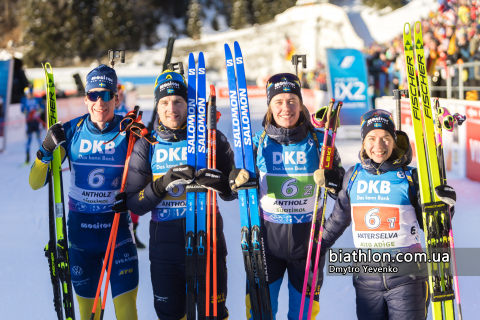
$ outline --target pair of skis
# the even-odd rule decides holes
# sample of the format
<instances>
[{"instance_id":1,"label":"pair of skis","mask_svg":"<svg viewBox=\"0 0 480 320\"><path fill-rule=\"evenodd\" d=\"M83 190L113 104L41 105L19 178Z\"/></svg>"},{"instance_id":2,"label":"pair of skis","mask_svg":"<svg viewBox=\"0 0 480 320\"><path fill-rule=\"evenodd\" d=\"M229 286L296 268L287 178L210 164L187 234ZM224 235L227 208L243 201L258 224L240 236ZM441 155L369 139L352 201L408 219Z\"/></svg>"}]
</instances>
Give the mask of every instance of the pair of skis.
<instances>
[{"instance_id":1,"label":"pair of skis","mask_svg":"<svg viewBox=\"0 0 480 320\"><path fill-rule=\"evenodd\" d=\"M216 240L216 192L202 188L194 183L186 187L187 208L186 215L186 274L187 316L188 320L196 319L196 304L198 312L198 318L210 317L210 304L213 303L213 319L217 318L217 285ZM208 117L206 102L206 79L204 54L200 52L198 59L198 78L195 60L193 53L189 54L188 77L187 137L187 164L195 167L196 171L206 168L216 168L216 129L217 115L215 101L215 89L213 85L210 86L210 99L208 105ZM213 277L212 299L210 299L210 268L213 272Z\"/></svg>"},{"instance_id":2,"label":"pair of skis","mask_svg":"<svg viewBox=\"0 0 480 320\"><path fill-rule=\"evenodd\" d=\"M258 204L258 186L249 184L248 187L238 190L238 196L240 208L241 232L241 245L242 249L252 316L254 320L264 320L273 319L268 284L268 277ZM232 122L234 144L235 164L236 169L246 169L252 179L256 178L252 138L252 131L249 110L246 81L243 57L239 44L235 41L234 46L235 58L234 60L229 45L225 44L225 54Z\"/></svg>"},{"instance_id":3,"label":"pair of skis","mask_svg":"<svg viewBox=\"0 0 480 320\"><path fill-rule=\"evenodd\" d=\"M412 113L412 124L414 128L417 165L420 187L420 195L427 253L430 257L432 252L444 250L454 257L453 235L451 227L451 218L450 209L445 203L441 202L434 189L446 182L441 137L441 130L435 141L434 117L432 111L424 53L422 31L420 22L416 22L412 30L410 23L405 23L403 35L405 54L406 69L408 77L409 94ZM449 263L428 263L429 285L432 306L433 320L441 319L452 320L455 316L453 301L455 296L452 280L452 269ZM457 295L457 306L459 314L459 319L462 319L458 282L455 275L455 280ZM440 123L437 118L437 133ZM418 72L418 78L419 88L417 82L416 68ZM437 153L437 143L440 145Z\"/></svg>"},{"instance_id":4,"label":"pair of skis","mask_svg":"<svg viewBox=\"0 0 480 320\"><path fill-rule=\"evenodd\" d=\"M53 158L50 164L50 172L48 176L49 212L49 241L45 248L45 254L49 263L50 272L54 295L54 306L58 320L75 320L74 302L70 270L68 251L68 243L64 204L63 184L61 171L61 156L60 147L53 152ZM56 96L53 73L50 63L45 63L44 68L46 79L46 92L47 98L46 105L48 129L57 122ZM63 309L65 313L64 319Z\"/></svg>"},{"instance_id":5,"label":"pair of skis","mask_svg":"<svg viewBox=\"0 0 480 320\"><path fill-rule=\"evenodd\" d=\"M332 169L333 161L335 153L335 141L340 110L343 104L342 102L338 102L334 108L335 99L331 99L325 115L326 119L324 130L324 137L320 159L320 169ZM310 267L317 217L318 208L320 200L321 187L317 185L314 210L312 219L309 245L305 271L304 281L299 316L299 320L303 320L304 306L310 273ZM307 319L310 320L312 315L312 310L316 289L318 269L320 262L321 245L324 225L327 200L327 190L324 188L323 195L323 199L320 228L318 236L315 260L313 268L313 276L310 288L310 294ZM329 130L332 134L330 144L328 144ZM318 141L315 142L318 146Z\"/></svg>"}]
</instances>

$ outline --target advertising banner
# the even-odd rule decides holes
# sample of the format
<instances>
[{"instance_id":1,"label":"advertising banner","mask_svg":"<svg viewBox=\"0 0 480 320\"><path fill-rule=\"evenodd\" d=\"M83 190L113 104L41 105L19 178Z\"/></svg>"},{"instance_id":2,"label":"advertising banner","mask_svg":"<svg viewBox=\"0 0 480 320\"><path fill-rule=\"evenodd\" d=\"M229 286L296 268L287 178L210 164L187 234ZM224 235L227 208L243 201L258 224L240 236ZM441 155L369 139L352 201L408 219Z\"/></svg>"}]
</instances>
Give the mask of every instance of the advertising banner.
<instances>
[{"instance_id":1,"label":"advertising banner","mask_svg":"<svg viewBox=\"0 0 480 320\"><path fill-rule=\"evenodd\" d=\"M467 151L466 160L466 177L472 180L480 181L480 107L468 105L466 111L467 115L467 119L466 123L467 127L467 140L466 147Z\"/></svg>"},{"instance_id":2,"label":"advertising banner","mask_svg":"<svg viewBox=\"0 0 480 320\"><path fill-rule=\"evenodd\" d=\"M331 95L335 100L343 102L341 121L341 125L358 125L361 117L364 113L372 108L370 99L368 99L367 90L368 87L366 63L363 55L359 50L353 49L326 49L327 58L329 89Z\"/></svg>"},{"instance_id":3,"label":"advertising banner","mask_svg":"<svg viewBox=\"0 0 480 320\"><path fill-rule=\"evenodd\" d=\"M9 60L0 61L0 152L5 149L5 130L4 125L6 117L6 112L7 108L10 103L11 85L12 78L13 72L13 60L9 59Z\"/></svg>"}]
</instances>

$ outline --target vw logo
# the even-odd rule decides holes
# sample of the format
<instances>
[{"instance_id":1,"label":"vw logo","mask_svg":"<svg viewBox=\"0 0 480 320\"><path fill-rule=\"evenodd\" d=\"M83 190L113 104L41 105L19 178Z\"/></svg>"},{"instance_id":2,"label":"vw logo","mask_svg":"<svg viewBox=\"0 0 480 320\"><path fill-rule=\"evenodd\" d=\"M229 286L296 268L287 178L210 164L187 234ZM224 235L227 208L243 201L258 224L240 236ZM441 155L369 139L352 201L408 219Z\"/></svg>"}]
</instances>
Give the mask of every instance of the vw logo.
<instances>
[{"instance_id":1,"label":"vw logo","mask_svg":"<svg viewBox=\"0 0 480 320\"><path fill-rule=\"evenodd\" d=\"M83 274L83 271L81 267L77 266L73 266L71 271L72 271L73 274L77 276L79 276Z\"/></svg>"}]
</instances>

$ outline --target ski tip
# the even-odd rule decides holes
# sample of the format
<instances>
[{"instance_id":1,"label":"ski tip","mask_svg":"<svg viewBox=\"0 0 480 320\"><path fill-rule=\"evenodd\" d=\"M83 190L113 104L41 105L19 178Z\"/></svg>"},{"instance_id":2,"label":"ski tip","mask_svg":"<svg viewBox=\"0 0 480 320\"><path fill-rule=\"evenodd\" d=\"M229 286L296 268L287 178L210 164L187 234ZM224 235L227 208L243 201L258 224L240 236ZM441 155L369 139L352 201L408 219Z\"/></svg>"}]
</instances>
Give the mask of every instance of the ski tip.
<instances>
[{"instance_id":1,"label":"ski tip","mask_svg":"<svg viewBox=\"0 0 480 320\"><path fill-rule=\"evenodd\" d=\"M409 24L408 22L404 24L404 35L409 35L410 33L411 28L410 23Z\"/></svg>"},{"instance_id":2,"label":"ski tip","mask_svg":"<svg viewBox=\"0 0 480 320\"><path fill-rule=\"evenodd\" d=\"M204 56L203 52L200 52L199 55L199 59L203 59L204 57Z\"/></svg>"},{"instance_id":3,"label":"ski tip","mask_svg":"<svg viewBox=\"0 0 480 320\"><path fill-rule=\"evenodd\" d=\"M331 104L334 104L335 103L335 99L331 98L330 101Z\"/></svg>"},{"instance_id":4,"label":"ski tip","mask_svg":"<svg viewBox=\"0 0 480 320\"><path fill-rule=\"evenodd\" d=\"M234 47L235 51L240 51L241 52L240 46L238 42L239 41L235 41L234 43Z\"/></svg>"},{"instance_id":5,"label":"ski tip","mask_svg":"<svg viewBox=\"0 0 480 320\"><path fill-rule=\"evenodd\" d=\"M414 30L415 34L421 34L422 32L421 26L421 22L420 21L416 21L414 25Z\"/></svg>"},{"instance_id":6,"label":"ski tip","mask_svg":"<svg viewBox=\"0 0 480 320\"><path fill-rule=\"evenodd\" d=\"M214 87L214 85L210 85L210 96L212 97L216 97L215 85Z\"/></svg>"},{"instance_id":7,"label":"ski tip","mask_svg":"<svg viewBox=\"0 0 480 320\"><path fill-rule=\"evenodd\" d=\"M230 52L231 52L229 45L226 43L224 45L224 49L227 53L227 51Z\"/></svg>"}]
</instances>

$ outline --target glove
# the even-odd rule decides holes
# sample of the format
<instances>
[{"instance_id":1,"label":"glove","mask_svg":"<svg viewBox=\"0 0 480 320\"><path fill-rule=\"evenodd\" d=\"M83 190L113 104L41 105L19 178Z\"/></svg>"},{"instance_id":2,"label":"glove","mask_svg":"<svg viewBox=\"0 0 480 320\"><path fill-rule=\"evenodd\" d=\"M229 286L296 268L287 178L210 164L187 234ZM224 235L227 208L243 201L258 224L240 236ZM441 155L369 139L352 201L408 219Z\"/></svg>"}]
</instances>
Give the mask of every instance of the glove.
<instances>
[{"instance_id":1,"label":"glove","mask_svg":"<svg viewBox=\"0 0 480 320\"><path fill-rule=\"evenodd\" d=\"M189 184L194 181L195 175L195 170L192 166L188 165L181 165L174 167L170 168L166 174L152 183L152 188L154 192L157 197L164 197L165 193L172 189L178 185L185 185Z\"/></svg>"},{"instance_id":2,"label":"glove","mask_svg":"<svg viewBox=\"0 0 480 320\"><path fill-rule=\"evenodd\" d=\"M42 144L43 149L49 153L53 153L60 145L66 141L66 139L63 127L61 122L57 122L57 123L50 127L47 132L46 136Z\"/></svg>"},{"instance_id":3,"label":"glove","mask_svg":"<svg viewBox=\"0 0 480 320\"><path fill-rule=\"evenodd\" d=\"M230 189L228 180L226 176L220 171L216 169L202 169L197 172L195 180L197 184L203 187L223 194L224 195L228 195L232 193Z\"/></svg>"},{"instance_id":4,"label":"glove","mask_svg":"<svg viewBox=\"0 0 480 320\"><path fill-rule=\"evenodd\" d=\"M329 169L317 169L314 173L314 179L316 184L320 187L324 188L328 191L334 194L336 194L340 191L341 187L341 184L340 177L336 171Z\"/></svg>"},{"instance_id":5,"label":"glove","mask_svg":"<svg viewBox=\"0 0 480 320\"><path fill-rule=\"evenodd\" d=\"M122 192L115 195L115 201L112 208L114 211L120 213L125 212L129 210L126 203L127 199L127 194L124 192Z\"/></svg>"},{"instance_id":6,"label":"glove","mask_svg":"<svg viewBox=\"0 0 480 320\"><path fill-rule=\"evenodd\" d=\"M438 198L443 202L452 207L455 205L456 201L456 194L455 190L451 186L444 184L445 185L440 185L435 188L435 192Z\"/></svg>"},{"instance_id":7,"label":"glove","mask_svg":"<svg viewBox=\"0 0 480 320\"><path fill-rule=\"evenodd\" d=\"M232 191L237 192L239 189L249 187L255 187L257 184L256 179L252 178L251 180L248 171L244 169L239 169L235 168L230 172L229 177L229 185Z\"/></svg>"}]
</instances>

